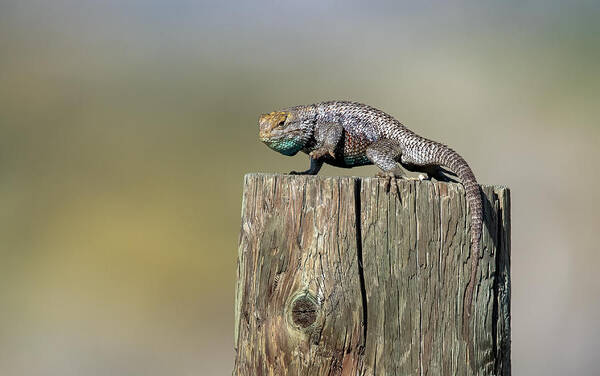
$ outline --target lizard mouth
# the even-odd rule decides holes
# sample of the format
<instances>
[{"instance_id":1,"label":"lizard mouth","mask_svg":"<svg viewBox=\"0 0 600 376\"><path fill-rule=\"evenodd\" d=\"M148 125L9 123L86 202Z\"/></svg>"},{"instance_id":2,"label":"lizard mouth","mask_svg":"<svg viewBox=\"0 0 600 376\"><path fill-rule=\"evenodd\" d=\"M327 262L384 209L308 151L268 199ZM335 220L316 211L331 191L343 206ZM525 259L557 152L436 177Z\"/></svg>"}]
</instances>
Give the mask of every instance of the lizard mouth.
<instances>
[{"instance_id":1,"label":"lizard mouth","mask_svg":"<svg viewBox=\"0 0 600 376\"><path fill-rule=\"evenodd\" d=\"M268 141L270 137L270 133L269 132L265 132L261 131L259 133L259 139L263 142L264 142Z\"/></svg>"}]
</instances>

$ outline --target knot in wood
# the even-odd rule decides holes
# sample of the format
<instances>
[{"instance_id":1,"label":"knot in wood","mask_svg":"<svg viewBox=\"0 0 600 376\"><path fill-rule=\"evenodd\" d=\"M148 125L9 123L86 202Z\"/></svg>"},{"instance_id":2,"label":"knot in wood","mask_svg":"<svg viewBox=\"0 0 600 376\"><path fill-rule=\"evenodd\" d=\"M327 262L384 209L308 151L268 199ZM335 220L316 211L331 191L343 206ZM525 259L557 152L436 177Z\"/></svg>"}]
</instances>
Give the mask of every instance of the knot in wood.
<instances>
[{"instance_id":1,"label":"knot in wood","mask_svg":"<svg viewBox=\"0 0 600 376\"><path fill-rule=\"evenodd\" d=\"M312 299L306 295L296 298L292 303L292 308L291 310L293 323L301 328L306 328L313 324L316 320L318 309L318 307Z\"/></svg>"}]
</instances>

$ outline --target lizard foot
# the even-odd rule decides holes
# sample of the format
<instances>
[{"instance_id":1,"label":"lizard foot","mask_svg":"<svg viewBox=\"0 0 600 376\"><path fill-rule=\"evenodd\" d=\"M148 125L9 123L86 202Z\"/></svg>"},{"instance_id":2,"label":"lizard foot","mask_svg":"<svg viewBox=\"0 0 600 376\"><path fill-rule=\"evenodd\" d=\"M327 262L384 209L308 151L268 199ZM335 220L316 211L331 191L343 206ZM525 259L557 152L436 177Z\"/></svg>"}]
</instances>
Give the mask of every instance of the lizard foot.
<instances>
[{"instance_id":1,"label":"lizard foot","mask_svg":"<svg viewBox=\"0 0 600 376\"><path fill-rule=\"evenodd\" d=\"M309 155L312 159L318 159L328 154L329 155L335 159L335 155L334 150L327 148L323 147L312 151Z\"/></svg>"},{"instance_id":2,"label":"lizard foot","mask_svg":"<svg viewBox=\"0 0 600 376\"><path fill-rule=\"evenodd\" d=\"M310 169L309 170L303 171L291 171L290 170L289 175L316 175L317 173L318 172Z\"/></svg>"},{"instance_id":3,"label":"lizard foot","mask_svg":"<svg viewBox=\"0 0 600 376\"><path fill-rule=\"evenodd\" d=\"M391 192L395 195L399 195L399 192L397 184L397 179L404 179L407 177L400 171L381 171L376 174L376 177L385 179L384 187L386 192Z\"/></svg>"}]
</instances>

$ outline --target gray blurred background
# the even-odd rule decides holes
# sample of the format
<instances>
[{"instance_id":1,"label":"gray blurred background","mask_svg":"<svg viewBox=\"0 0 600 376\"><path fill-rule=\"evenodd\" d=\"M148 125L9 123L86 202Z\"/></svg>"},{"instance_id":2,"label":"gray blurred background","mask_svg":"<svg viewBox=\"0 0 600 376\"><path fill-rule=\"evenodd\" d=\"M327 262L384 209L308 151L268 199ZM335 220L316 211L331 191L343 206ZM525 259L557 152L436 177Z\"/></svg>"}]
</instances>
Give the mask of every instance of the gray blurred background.
<instances>
[{"instance_id":1,"label":"gray blurred background","mask_svg":"<svg viewBox=\"0 0 600 376\"><path fill-rule=\"evenodd\" d=\"M283 107L332 99L352 99L384 109L421 134L449 144L468 160L482 184L507 184L512 190L512 339L514 375L596 375L600 341L599 212L598 196L600 151L600 2L572 1L435 2L271 1L223 2L185 1L129 1L1 0L0 11L0 375L229 375L233 366L233 302L243 173L250 172L284 172L307 167L307 156L285 157L269 150L257 140L257 115ZM365 167L350 171L326 167L323 174L373 175L377 169Z\"/></svg>"}]
</instances>

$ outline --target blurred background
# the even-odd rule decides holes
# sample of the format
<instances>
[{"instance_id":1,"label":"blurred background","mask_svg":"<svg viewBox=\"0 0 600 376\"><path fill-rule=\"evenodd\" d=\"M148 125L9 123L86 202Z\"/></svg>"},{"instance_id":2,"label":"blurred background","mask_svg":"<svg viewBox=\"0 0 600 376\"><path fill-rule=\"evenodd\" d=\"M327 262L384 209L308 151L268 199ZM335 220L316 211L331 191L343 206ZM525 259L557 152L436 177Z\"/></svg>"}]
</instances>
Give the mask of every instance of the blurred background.
<instances>
[{"instance_id":1,"label":"blurred background","mask_svg":"<svg viewBox=\"0 0 600 376\"><path fill-rule=\"evenodd\" d=\"M514 375L597 375L597 354L600 349L599 204L600 120L600 3L596 1L553 1L455 2L451 5L431 2L275 1L221 2L189 1L131 1L1 0L0 11L0 375L230 375L233 365L233 303L243 175L248 172L284 172L308 167L307 156L285 157L269 150L257 140L257 115L287 106L331 99L353 99L381 108L424 136L448 143L467 159L482 184L506 184L512 189L512 354ZM376 167L342 170L326 166L324 174L374 175Z\"/></svg>"}]
</instances>

